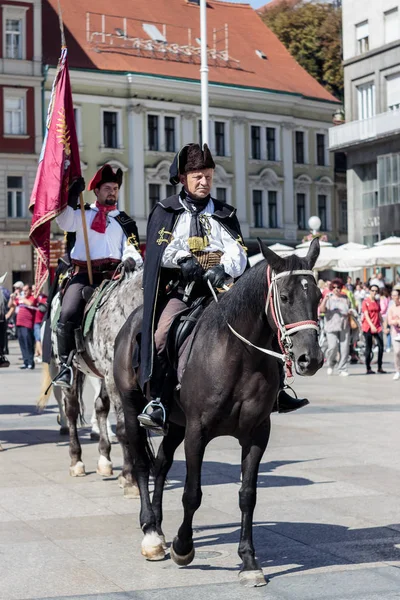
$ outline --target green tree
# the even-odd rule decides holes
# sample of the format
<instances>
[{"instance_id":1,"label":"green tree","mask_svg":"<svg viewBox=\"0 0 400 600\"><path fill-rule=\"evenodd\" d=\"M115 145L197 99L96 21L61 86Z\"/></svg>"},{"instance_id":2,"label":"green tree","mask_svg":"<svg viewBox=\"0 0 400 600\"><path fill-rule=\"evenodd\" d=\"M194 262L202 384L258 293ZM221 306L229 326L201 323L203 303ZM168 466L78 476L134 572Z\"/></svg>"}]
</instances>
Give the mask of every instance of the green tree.
<instances>
[{"instance_id":1,"label":"green tree","mask_svg":"<svg viewBox=\"0 0 400 600\"><path fill-rule=\"evenodd\" d=\"M305 2L301 0L282 0L282 2L266 10L262 16L263 21L277 36L300 65L330 92L339 99L343 100L342 34L342 16L339 4Z\"/></svg>"}]
</instances>

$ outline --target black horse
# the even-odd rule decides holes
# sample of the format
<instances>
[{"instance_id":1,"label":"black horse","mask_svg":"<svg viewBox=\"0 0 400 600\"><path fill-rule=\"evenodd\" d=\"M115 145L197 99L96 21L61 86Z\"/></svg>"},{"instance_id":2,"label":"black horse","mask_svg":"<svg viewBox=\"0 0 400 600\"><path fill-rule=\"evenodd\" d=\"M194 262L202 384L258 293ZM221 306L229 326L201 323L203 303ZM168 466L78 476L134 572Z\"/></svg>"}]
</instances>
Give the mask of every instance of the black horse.
<instances>
[{"instance_id":1,"label":"black horse","mask_svg":"<svg viewBox=\"0 0 400 600\"><path fill-rule=\"evenodd\" d=\"M188 565L194 558L192 521L201 503L201 467L206 446L215 437L229 435L237 438L242 448L242 484L239 494L239 503L242 514L241 534L238 552L243 562L240 578L245 585L254 586L265 585L266 581L256 559L252 538L253 513L255 508L258 468L270 436L270 416L280 384L278 358L259 349L276 350L277 337L289 367L291 361L299 375L313 375L323 365L323 356L318 344L317 310L321 294L311 271L319 254L319 241L313 240L306 259L293 255L287 258L279 257L260 242L262 253L266 259L246 272L234 286L206 308L198 324L190 355L170 417L169 433L163 440L154 465L144 429L139 426L137 418L146 401L138 385L132 362L137 336L141 326L142 312L139 307L129 318L117 337L115 348L114 377L122 399L130 448L134 460L141 501L140 523L143 531L142 554L149 560L164 559L166 547L162 527L162 500L164 484L177 447L184 439L187 473L183 497L184 518L170 549L171 556L178 565ZM155 474L155 484L152 502L148 490L149 474L153 466ZM235 332L244 338L239 340Z\"/></svg>"}]
</instances>

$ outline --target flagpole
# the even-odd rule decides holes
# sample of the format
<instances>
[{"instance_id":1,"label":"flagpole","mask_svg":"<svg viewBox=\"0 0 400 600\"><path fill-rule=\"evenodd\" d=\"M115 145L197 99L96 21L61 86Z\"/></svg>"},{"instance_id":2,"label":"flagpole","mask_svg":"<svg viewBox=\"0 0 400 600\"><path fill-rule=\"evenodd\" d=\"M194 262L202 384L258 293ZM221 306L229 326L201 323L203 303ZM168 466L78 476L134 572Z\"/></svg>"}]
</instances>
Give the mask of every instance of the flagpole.
<instances>
[{"instance_id":1,"label":"flagpole","mask_svg":"<svg viewBox=\"0 0 400 600\"><path fill-rule=\"evenodd\" d=\"M90 255L90 251L88 237L87 225L84 204L83 195L81 191L80 196L80 207L81 211L82 225L84 240L86 256L87 268L89 281L90 285L93 285L93 277L91 260ZM66 43L64 29L61 6L60 0L58 0L58 4L59 22L61 37L61 43L62 49L67 48Z\"/></svg>"},{"instance_id":2,"label":"flagpole","mask_svg":"<svg viewBox=\"0 0 400 600\"><path fill-rule=\"evenodd\" d=\"M82 222L82 226L85 246L86 256L88 275L90 285L93 285L93 279L92 266L91 262L88 235L86 217L83 197L83 193L81 191L80 196L80 205Z\"/></svg>"},{"instance_id":3,"label":"flagpole","mask_svg":"<svg viewBox=\"0 0 400 600\"><path fill-rule=\"evenodd\" d=\"M201 65L200 69L201 77L201 100L202 122L202 144L207 143L209 146L209 109L208 86L208 75L207 44L207 16L206 12L207 4L206 0L200 0L200 27L201 49Z\"/></svg>"}]
</instances>

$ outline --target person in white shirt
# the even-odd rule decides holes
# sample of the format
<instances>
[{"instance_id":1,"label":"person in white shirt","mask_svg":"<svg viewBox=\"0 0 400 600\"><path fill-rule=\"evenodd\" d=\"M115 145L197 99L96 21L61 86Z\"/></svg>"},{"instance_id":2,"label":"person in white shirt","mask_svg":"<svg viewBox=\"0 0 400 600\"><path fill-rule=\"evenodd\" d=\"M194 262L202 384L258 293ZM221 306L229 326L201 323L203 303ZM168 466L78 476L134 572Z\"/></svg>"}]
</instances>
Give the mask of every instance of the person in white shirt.
<instances>
[{"instance_id":1,"label":"person in white shirt","mask_svg":"<svg viewBox=\"0 0 400 600\"><path fill-rule=\"evenodd\" d=\"M130 271L144 263L140 254L138 235L136 224L130 217L116 208L123 175L120 168L115 173L111 166L106 164L96 174L89 184L88 189L93 191L97 201L85 210L90 256L93 274L93 287L97 287L105 279L111 279L118 265L122 260ZM74 234L75 240L70 255L73 270L72 277L68 283L63 297L60 317L57 327L57 338L61 369L54 383L66 387L71 386L71 372L69 368L75 349L75 330L80 326L86 302L82 294L83 289L91 284L89 280L81 211L77 209L78 197L86 185L81 177L70 187L68 207L55 219L62 230Z\"/></svg>"}]
</instances>

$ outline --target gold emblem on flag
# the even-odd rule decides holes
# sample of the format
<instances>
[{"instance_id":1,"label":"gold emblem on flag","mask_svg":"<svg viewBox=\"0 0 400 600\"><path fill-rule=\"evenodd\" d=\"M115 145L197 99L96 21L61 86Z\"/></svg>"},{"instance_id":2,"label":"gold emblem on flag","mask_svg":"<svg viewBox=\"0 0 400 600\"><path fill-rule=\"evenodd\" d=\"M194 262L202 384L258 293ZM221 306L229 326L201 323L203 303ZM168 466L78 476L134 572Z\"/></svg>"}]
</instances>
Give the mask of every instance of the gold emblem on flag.
<instances>
[{"instance_id":1,"label":"gold emblem on flag","mask_svg":"<svg viewBox=\"0 0 400 600\"><path fill-rule=\"evenodd\" d=\"M58 115L56 129L57 138L58 142L63 145L66 156L70 156L71 152L70 141L70 132L67 125L65 111L64 106L58 110Z\"/></svg>"}]
</instances>

